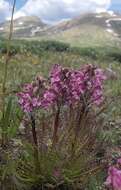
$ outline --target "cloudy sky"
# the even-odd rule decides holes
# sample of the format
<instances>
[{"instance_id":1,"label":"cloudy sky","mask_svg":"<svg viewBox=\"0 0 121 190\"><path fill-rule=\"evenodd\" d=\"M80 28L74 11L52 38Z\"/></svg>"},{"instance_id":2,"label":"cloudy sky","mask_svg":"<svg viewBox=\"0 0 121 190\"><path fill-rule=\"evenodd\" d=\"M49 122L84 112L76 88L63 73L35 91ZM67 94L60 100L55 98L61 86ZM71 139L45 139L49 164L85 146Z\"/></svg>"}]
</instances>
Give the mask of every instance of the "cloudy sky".
<instances>
[{"instance_id":1,"label":"cloudy sky","mask_svg":"<svg viewBox=\"0 0 121 190\"><path fill-rule=\"evenodd\" d=\"M21 16L32 15L38 16L43 20L49 22L55 22L59 21L63 19L73 18L73 17L78 15L82 13L91 12L103 12L109 9L110 10L120 11L121 7L121 0L15 0L17 1L16 5L15 18L17 18ZM0 22L1 22L10 17L13 0L0 0Z\"/></svg>"}]
</instances>

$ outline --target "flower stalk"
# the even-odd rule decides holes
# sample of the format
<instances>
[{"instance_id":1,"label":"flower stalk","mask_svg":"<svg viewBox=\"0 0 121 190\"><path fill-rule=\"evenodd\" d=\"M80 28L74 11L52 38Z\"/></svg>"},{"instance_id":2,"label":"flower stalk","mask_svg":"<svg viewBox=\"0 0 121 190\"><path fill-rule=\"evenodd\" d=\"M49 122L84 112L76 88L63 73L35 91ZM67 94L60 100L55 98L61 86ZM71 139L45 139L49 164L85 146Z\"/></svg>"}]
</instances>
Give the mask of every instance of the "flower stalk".
<instances>
[{"instance_id":1,"label":"flower stalk","mask_svg":"<svg viewBox=\"0 0 121 190\"><path fill-rule=\"evenodd\" d=\"M13 18L15 9L16 1L17 0L14 0L13 3L12 13L11 18L10 24L10 28L7 44L7 50L5 62L4 69L3 77L2 90L2 116L4 121L5 117L4 119L5 116L5 104L6 90L6 86L8 71L8 66L10 59L10 49L11 43L13 32ZM2 146L5 146L7 140L6 127L6 125L5 127L3 123L2 128Z\"/></svg>"},{"instance_id":2,"label":"flower stalk","mask_svg":"<svg viewBox=\"0 0 121 190\"><path fill-rule=\"evenodd\" d=\"M52 142L53 147L54 147L58 140L57 131L58 133L59 123L59 119L60 111L60 107L59 105L55 116L54 125L53 139L53 144Z\"/></svg>"},{"instance_id":3,"label":"flower stalk","mask_svg":"<svg viewBox=\"0 0 121 190\"><path fill-rule=\"evenodd\" d=\"M35 118L33 113L31 113L30 116L31 119L32 133L34 145L34 152L35 166L35 172L39 172L40 165L39 158L38 143L37 137L36 126Z\"/></svg>"}]
</instances>

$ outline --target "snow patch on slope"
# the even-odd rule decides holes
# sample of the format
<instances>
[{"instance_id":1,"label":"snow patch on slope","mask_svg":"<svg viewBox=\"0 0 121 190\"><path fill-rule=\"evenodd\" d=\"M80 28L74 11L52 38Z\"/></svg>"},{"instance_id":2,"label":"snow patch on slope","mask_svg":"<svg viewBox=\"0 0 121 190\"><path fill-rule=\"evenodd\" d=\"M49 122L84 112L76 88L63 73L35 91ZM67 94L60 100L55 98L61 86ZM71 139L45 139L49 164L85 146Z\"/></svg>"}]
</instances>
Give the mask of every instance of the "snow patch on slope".
<instances>
[{"instance_id":1,"label":"snow patch on slope","mask_svg":"<svg viewBox=\"0 0 121 190\"><path fill-rule=\"evenodd\" d=\"M111 29L107 28L106 31L110 33L114 33L115 32Z\"/></svg>"},{"instance_id":2,"label":"snow patch on slope","mask_svg":"<svg viewBox=\"0 0 121 190\"><path fill-rule=\"evenodd\" d=\"M25 24L22 22L17 23L20 25L21 25Z\"/></svg>"},{"instance_id":3,"label":"snow patch on slope","mask_svg":"<svg viewBox=\"0 0 121 190\"><path fill-rule=\"evenodd\" d=\"M5 29L2 27L0 27L0 31L3 31Z\"/></svg>"},{"instance_id":4,"label":"snow patch on slope","mask_svg":"<svg viewBox=\"0 0 121 190\"><path fill-rule=\"evenodd\" d=\"M112 16L114 16L117 18L112 18L106 20L105 22L107 27L106 31L113 34L116 38L117 37L119 36L113 29L111 23L111 21L121 21L121 18L118 18L116 16L118 15L116 15L112 12L110 12L111 17Z\"/></svg>"},{"instance_id":5,"label":"snow patch on slope","mask_svg":"<svg viewBox=\"0 0 121 190\"><path fill-rule=\"evenodd\" d=\"M42 31L41 30L41 28L39 27L35 27L37 28L33 28L31 31L31 36L34 36L36 32Z\"/></svg>"}]
</instances>

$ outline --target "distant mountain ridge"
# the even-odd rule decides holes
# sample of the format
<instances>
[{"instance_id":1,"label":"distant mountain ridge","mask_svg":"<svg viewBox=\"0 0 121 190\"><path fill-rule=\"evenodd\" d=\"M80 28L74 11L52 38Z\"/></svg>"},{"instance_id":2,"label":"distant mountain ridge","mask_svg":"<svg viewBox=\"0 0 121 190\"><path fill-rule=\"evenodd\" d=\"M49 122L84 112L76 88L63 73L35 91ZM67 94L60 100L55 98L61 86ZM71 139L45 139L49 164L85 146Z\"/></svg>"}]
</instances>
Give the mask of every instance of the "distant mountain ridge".
<instances>
[{"instance_id":1,"label":"distant mountain ridge","mask_svg":"<svg viewBox=\"0 0 121 190\"><path fill-rule=\"evenodd\" d=\"M13 30L13 34L15 38L20 37L32 37L36 31L45 29L47 26L47 24L43 23L38 17L34 16L28 16L24 17L21 17L17 19L14 20L13 25L14 25ZM6 36L9 31L10 21L7 21L1 24L0 25L0 34L4 36Z\"/></svg>"},{"instance_id":2,"label":"distant mountain ridge","mask_svg":"<svg viewBox=\"0 0 121 190\"><path fill-rule=\"evenodd\" d=\"M87 24L92 25L98 26L103 28L107 30L107 32L112 33L117 32L117 36L119 34L120 36L121 32L121 26L119 26L119 29L117 25L121 24L121 16L120 14L116 14L111 12L105 12L107 13L93 14L85 14L77 17L71 20L67 21L61 22L58 24L54 26L50 27L46 29L46 34L48 31L48 35L50 33L62 32L73 28L82 26ZM38 31L36 34L38 35L40 34L41 36L41 32ZM111 30L115 30L113 31L111 31ZM110 30L109 32L109 28Z\"/></svg>"},{"instance_id":3,"label":"distant mountain ridge","mask_svg":"<svg viewBox=\"0 0 121 190\"><path fill-rule=\"evenodd\" d=\"M32 16L22 17L15 20L14 21L14 30L13 34L14 38L19 38L40 39L50 39L59 40L67 42L72 42L75 46L78 42L83 44L84 42L86 45L87 37L90 41L92 37L93 41L94 38L94 43L97 39L97 45L98 43L99 39L101 43L106 40L111 42L116 39L120 39L121 35L121 16L120 14L109 11L110 12L100 13L93 13L81 15L77 17L70 20L64 21L53 25L49 25L41 21L38 17ZM0 36L4 36L8 35L10 22L8 21L7 21L1 24L0 25Z\"/></svg>"}]
</instances>

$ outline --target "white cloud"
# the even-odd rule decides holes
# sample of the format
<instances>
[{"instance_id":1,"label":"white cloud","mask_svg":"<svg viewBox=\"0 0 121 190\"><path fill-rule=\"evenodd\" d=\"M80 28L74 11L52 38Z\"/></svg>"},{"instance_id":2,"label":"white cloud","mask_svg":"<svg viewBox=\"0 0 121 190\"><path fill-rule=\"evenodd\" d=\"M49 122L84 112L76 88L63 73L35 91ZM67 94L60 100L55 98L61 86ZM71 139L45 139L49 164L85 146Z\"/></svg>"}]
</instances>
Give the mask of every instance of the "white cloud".
<instances>
[{"instance_id":1,"label":"white cloud","mask_svg":"<svg viewBox=\"0 0 121 190\"><path fill-rule=\"evenodd\" d=\"M15 13L14 19L22 16L26 16L33 15L38 16L43 20L49 22L55 22L59 21L63 19L68 19L78 15L82 13L89 12L102 12L106 11L109 7L111 3L111 0L27 0L27 1L23 7ZM9 18L11 11L11 6L8 0L0 0L0 22L4 20L5 18ZM117 0L119 1L121 0Z\"/></svg>"},{"instance_id":2,"label":"white cloud","mask_svg":"<svg viewBox=\"0 0 121 190\"><path fill-rule=\"evenodd\" d=\"M71 18L85 12L97 12L106 11L106 10L109 6L111 2L111 0L28 0L22 8L15 14L15 18L22 16L29 15L33 15L38 16L42 19L46 21L53 22L60 21L58 20L64 19Z\"/></svg>"},{"instance_id":3,"label":"white cloud","mask_svg":"<svg viewBox=\"0 0 121 190\"><path fill-rule=\"evenodd\" d=\"M6 18L6 17L10 16L11 12L11 6L9 2L5 0L0 0L0 22L4 21Z\"/></svg>"}]
</instances>

